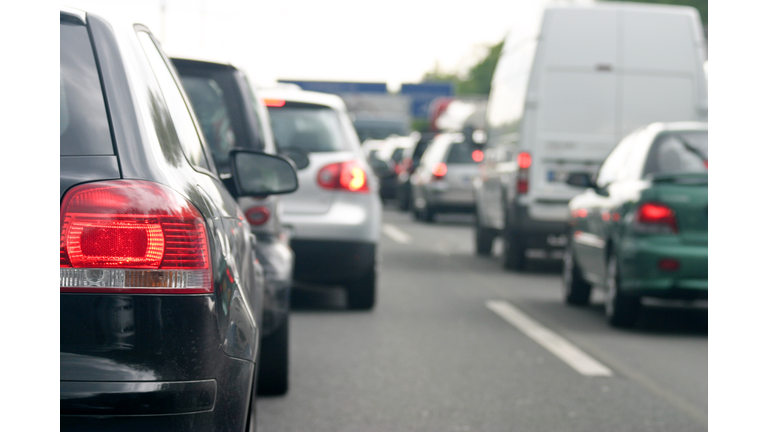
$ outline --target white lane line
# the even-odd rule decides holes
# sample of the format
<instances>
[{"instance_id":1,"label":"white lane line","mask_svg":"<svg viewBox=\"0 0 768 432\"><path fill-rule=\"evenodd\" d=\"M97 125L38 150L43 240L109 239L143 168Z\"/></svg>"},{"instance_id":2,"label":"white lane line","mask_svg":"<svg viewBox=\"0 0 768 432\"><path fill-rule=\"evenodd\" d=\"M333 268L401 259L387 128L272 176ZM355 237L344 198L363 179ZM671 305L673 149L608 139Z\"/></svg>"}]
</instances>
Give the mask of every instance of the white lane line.
<instances>
[{"instance_id":1,"label":"white lane line","mask_svg":"<svg viewBox=\"0 0 768 432\"><path fill-rule=\"evenodd\" d=\"M612 376L612 371L604 365L594 359L574 345L557 334L535 321L510 303L506 301L487 301L485 305L506 321L516 327L522 332L541 345L583 375L588 376Z\"/></svg>"},{"instance_id":2,"label":"white lane line","mask_svg":"<svg viewBox=\"0 0 768 432\"><path fill-rule=\"evenodd\" d=\"M411 236L401 230L395 226L390 224L382 224L382 232L394 241L401 244L410 244L412 239Z\"/></svg>"}]
</instances>

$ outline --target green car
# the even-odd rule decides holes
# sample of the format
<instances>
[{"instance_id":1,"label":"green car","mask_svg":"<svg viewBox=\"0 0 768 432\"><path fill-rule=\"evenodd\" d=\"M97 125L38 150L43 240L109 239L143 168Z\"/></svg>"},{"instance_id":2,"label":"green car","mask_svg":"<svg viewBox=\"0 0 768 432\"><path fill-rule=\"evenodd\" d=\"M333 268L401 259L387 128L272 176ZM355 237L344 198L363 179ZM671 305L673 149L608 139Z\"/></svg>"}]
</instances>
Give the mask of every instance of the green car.
<instances>
[{"instance_id":1,"label":"green car","mask_svg":"<svg viewBox=\"0 0 768 432\"><path fill-rule=\"evenodd\" d=\"M576 187L588 187L584 192L574 197L569 203L568 242L564 256L563 290L565 303L573 305L583 305L589 302L592 286L601 286L605 292L605 312L610 325L627 327L635 323L643 297L692 300L707 299L708 279L708 140L707 123L654 123L637 130L626 137L616 146L599 169L596 179L585 173L572 173L566 183Z\"/></svg>"}]
</instances>

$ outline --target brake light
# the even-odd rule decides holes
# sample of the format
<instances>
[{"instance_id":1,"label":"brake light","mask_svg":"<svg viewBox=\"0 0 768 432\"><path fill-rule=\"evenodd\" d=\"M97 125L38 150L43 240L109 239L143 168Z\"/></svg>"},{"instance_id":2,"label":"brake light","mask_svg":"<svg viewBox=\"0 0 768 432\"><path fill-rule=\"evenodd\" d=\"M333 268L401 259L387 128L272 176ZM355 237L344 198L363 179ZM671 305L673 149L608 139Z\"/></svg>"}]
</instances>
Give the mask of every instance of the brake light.
<instances>
[{"instance_id":1,"label":"brake light","mask_svg":"<svg viewBox=\"0 0 768 432\"><path fill-rule=\"evenodd\" d=\"M480 150L474 150L471 155L473 161L478 162L478 163L483 161L484 157L484 155L482 151Z\"/></svg>"},{"instance_id":2,"label":"brake light","mask_svg":"<svg viewBox=\"0 0 768 432\"><path fill-rule=\"evenodd\" d=\"M270 107L281 107L285 106L286 102L285 100L275 99L263 99L265 106Z\"/></svg>"},{"instance_id":3,"label":"brake light","mask_svg":"<svg viewBox=\"0 0 768 432\"><path fill-rule=\"evenodd\" d=\"M516 185L516 190L518 194L526 194L529 189L529 174L528 170L532 163L532 159L530 153L526 152L522 152L518 154L517 160L519 168L517 176Z\"/></svg>"},{"instance_id":4,"label":"brake light","mask_svg":"<svg viewBox=\"0 0 768 432\"><path fill-rule=\"evenodd\" d=\"M527 169L531 166L532 162L532 158L529 152L522 152L518 154L517 160L518 164L521 169Z\"/></svg>"},{"instance_id":5,"label":"brake light","mask_svg":"<svg viewBox=\"0 0 768 432\"><path fill-rule=\"evenodd\" d=\"M154 293L209 293L213 291L208 241L203 217L195 207L182 196L168 187L147 181L127 180L115 180L75 186L65 196L61 205L60 222L60 292L109 292Z\"/></svg>"},{"instance_id":6,"label":"brake light","mask_svg":"<svg viewBox=\"0 0 768 432\"><path fill-rule=\"evenodd\" d=\"M356 161L348 161L346 162L336 163L328 165L320 169L317 176L317 181L320 186L327 189L339 189L354 192L367 193L369 190L366 173L362 166Z\"/></svg>"},{"instance_id":7,"label":"brake light","mask_svg":"<svg viewBox=\"0 0 768 432\"><path fill-rule=\"evenodd\" d=\"M245 213L246 218L251 225L257 226L265 224L270 219L271 213L268 207L262 206L258 206L248 209Z\"/></svg>"},{"instance_id":8,"label":"brake light","mask_svg":"<svg viewBox=\"0 0 768 432\"><path fill-rule=\"evenodd\" d=\"M676 271L680 269L680 263L677 259L669 258L663 258L658 260L657 264L659 269L665 271Z\"/></svg>"},{"instance_id":9,"label":"brake light","mask_svg":"<svg viewBox=\"0 0 768 432\"><path fill-rule=\"evenodd\" d=\"M678 233L678 228L674 210L663 204L659 203L648 202L643 204L638 208L635 223L635 229L641 232L652 233Z\"/></svg>"},{"instance_id":10,"label":"brake light","mask_svg":"<svg viewBox=\"0 0 768 432\"><path fill-rule=\"evenodd\" d=\"M433 178L434 179L440 179L446 175L447 173L447 166L445 163L439 162L434 165L432 170Z\"/></svg>"}]
</instances>

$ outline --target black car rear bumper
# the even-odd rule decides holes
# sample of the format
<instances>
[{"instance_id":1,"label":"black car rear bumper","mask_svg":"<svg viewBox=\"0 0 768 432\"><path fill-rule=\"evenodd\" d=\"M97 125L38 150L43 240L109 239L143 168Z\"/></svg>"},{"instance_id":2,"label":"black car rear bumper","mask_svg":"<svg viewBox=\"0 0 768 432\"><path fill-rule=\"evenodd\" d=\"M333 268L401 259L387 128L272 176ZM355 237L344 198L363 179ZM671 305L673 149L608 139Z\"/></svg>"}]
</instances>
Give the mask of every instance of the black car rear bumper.
<instances>
[{"instance_id":1,"label":"black car rear bumper","mask_svg":"<svg viewBox=\"0 0 768 432\"><path fill-rule=\"evenodd\" d=\"M137 415L193 413L213 410L216 398L216 380L164 382L88 382L60 381L60 415Z\"/></svg>"},{"instance_id":2,"label":"black car rear bumper","mask_svg":"<svg viewBox=\"0 0 768 432\"><path fill-rule=\"evenodd\" d=\"M360 278L375 265L376 244L372 243L318 240L294 240L290 242L295 255L294 279L301 282L325 284L343 284Z\"/></svg>"}]
</instances>

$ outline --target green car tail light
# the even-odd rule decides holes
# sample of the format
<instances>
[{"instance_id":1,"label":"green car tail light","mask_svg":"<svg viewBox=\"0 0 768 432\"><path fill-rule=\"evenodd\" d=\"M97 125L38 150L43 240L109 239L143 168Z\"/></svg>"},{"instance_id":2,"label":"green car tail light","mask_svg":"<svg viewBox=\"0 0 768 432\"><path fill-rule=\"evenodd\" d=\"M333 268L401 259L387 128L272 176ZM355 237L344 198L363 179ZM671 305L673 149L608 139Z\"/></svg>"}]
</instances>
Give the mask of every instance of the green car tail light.
<instances>
[{"instance_id":1,"label":"green car tail light","mask_svg":"<svg viewBox=\"0 0 768 432\"><path fill-rule=\"evenodd\" d=\"M662 203L646 202L639 206L636 214L634 226L635 231L650 234L674 234L678 233L678 226L674 210Z\"/></svg>"}]
</instances>

